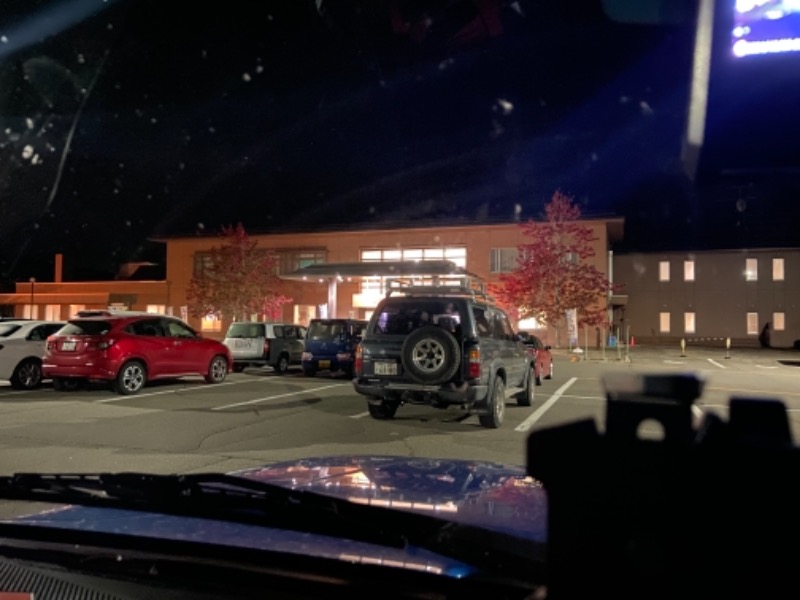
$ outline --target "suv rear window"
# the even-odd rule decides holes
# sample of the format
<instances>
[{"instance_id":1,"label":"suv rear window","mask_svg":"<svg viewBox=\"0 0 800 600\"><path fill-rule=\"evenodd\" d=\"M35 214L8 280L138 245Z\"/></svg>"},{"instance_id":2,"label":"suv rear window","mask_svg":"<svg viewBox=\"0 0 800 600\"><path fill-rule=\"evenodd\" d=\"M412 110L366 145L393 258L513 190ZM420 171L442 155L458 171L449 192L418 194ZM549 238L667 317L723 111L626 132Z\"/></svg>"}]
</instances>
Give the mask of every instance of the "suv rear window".
<instances>
[{"instance_id":1,"label":"suv rear window","mask_svg":"<svg viewBox=\"0 0 800 600\"><path fill-rule=\"evenodd\" d=\"M264 326L263 324L253 323L236 323L231 325L226 335L227 338L252 338L265 337ZM279 327L275 327L276 335L279 335Z\"/></svg>"},{"instance_id":2,"label":"suv rear window","mask_svg":"<svg viewBox=\"0 0 800 600\"><path fill-rule=\"evenodd\" d=\"M387 302L373 320L372 334L404 335L418 328L429 325L437 325L454 334L460 334L463 317L459 309L458 305L447 299L435 300L424 300L414 299L414 302Z\"/></svg>"},{"instance_id":3,"label":"suv rear window","mask_svg":"<svg viewBox=\"0 0 800 600\"><path fill-rule=\"evenodd\" d=\"M111 330L112 325L109 321L95 320L71 320L59 331L59 335L101 335L106 333Z\"/></svg>"},{"instance_id":4,"label":"suv rear window","mask_svg":"<svg viewBox=\"0 0 800 600\"><path fill-rule=\"evenodd\" d=\"M337 338L345 333L347 329L346 321L312 321L309 327L307 335L307 339L312 340L331 340Z\"/></svg>"}]
</instances>

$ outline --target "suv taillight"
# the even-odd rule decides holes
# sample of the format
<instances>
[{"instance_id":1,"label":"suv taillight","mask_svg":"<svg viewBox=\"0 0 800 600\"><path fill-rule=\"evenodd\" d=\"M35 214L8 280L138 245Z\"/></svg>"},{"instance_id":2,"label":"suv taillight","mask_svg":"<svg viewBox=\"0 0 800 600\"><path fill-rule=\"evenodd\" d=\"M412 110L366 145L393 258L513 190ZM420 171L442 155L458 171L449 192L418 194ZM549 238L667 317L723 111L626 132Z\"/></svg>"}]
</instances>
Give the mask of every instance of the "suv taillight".
<instances>
[{"instance_id":1,"label":"suv taillight","mask_svg":"<svg viewBox=\"0 0 800 600\"><path fill-rule=\"evenodd\" d=\"M115 339L108 338L102 340L98 342L97 347L99 350L103 350L107 349L115 343Z\"/></svg>"},{"instance_id":2,"label":"suv taillight","mask_svg":"<svg viewBox=\"0 0 800 600\"><path fill-rule=\"evenodd\" d=\"M468 377L474 379L479 378L481 373L481 356L479 346L475 346L470 349L468 355Z\"/></svg>"},{"instance_id":3,"label":"suv taillight","mask_svg":"<svg viewBox=\"0 0 800 600\"><path fill-rule=\"evenodd\" d=\"M269 356L269 341L265 339L264 343L263 352L263 356L266 358L270 357Z\"/></svg>"},{"instance_id":4,"label":"suv taillight","mask_svg":"<svg viewBox=\"0 0 800 600\"><path fill-rule=\"evenodd\" d=\"M360 343L355 348L355 354L354 369L356 376L360 377L363 373L363 349Z\"/></svg>"}]
</instances>

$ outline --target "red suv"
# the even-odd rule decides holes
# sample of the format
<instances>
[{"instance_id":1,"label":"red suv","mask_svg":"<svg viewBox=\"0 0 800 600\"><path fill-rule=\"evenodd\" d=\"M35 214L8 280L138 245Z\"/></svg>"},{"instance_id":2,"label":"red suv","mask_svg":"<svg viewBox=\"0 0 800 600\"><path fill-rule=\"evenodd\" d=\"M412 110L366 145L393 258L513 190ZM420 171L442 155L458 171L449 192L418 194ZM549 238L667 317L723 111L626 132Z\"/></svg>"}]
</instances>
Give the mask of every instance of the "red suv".
<instances>
[{"instance_id":1,"label":"red suv","mask_svg":"<svg viewBox=\"0 0 800 600\"><path fill-rule=\"evenodd\" d=\"M549 379L553 379L553 360L550 346L543 343L540 338L527 332L519 332L519 338L527 348L534 365L536 385L541 385L542 378Z\"/></svg>"},{"instance_id":2,"label":"red suv","mask_svg":"<svg viewBox=\"0 0 800 600\"><path fill-rule=\"evenodd\" d=\"M56 390L75 390L87 381L107 381L118 393L126 395L138 393L148 381L201 374L208 383L221 383L232 367L232 357L227 347L218 341L201 337L184 322L173 317L143 313L116 313L101 311L87 311L68 321L62 329L48 338L42 368L45 377L52 378Z\"/></svg>"}]
</instances>

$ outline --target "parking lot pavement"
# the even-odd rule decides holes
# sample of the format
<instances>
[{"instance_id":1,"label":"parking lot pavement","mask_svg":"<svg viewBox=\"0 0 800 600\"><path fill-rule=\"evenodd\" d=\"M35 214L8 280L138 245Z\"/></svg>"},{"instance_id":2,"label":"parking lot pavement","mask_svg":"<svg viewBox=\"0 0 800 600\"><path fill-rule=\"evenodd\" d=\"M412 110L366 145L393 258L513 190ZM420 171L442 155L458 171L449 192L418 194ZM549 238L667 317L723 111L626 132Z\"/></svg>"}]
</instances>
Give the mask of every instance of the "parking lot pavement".
<instances>
[{"instance_id":1,"label":"parking lot pavement","mask_svg":"<svg viewBox=\"0 0 800 600\"><path fill-rule=\"evenodd\" d=\"M707 363L718 368L726 368L746 365L781 366L800 366L800 352L792 349L764 348L731 348L703 346L687 346L683 349L679 346L644 346L639 345L628 348L624 347L603 349L590 348L586 351L577 353L564 349L554 349L553 353L556 361L582 362L586 360L594 362L652 364L673 365Z\"/></svg>"}]
</instances>

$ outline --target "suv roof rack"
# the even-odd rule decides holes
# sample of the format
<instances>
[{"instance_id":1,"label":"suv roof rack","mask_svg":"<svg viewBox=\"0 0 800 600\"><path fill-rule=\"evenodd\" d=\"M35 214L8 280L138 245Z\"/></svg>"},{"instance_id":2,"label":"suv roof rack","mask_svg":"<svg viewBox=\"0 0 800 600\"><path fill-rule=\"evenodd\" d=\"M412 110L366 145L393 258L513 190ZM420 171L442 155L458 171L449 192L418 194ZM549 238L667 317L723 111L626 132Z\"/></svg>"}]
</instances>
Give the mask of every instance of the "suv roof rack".
<instances>
[{"instance_id":1,"label":"suv roof rack","mask_svg":"<svg viewBox=\"0 0 800 600\"><path fill-rule=\"evenodd\" d=\"M486 302L494 302L494 298L488 293L484 282L468 276L454 277L447 276L444 283L438 282L427 285L421 285L402 278L389 278L386 282L387 287L386 297L396 294L411 296L429 295L448 296L464 296L482 299Z\"/></svg>"}]
</instances>

